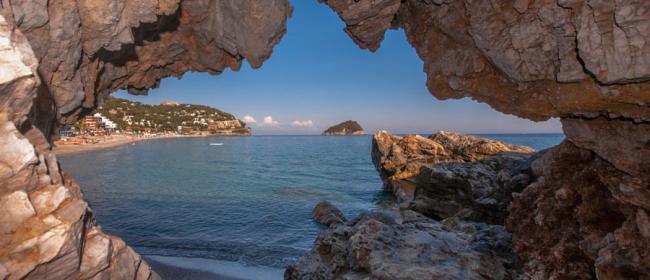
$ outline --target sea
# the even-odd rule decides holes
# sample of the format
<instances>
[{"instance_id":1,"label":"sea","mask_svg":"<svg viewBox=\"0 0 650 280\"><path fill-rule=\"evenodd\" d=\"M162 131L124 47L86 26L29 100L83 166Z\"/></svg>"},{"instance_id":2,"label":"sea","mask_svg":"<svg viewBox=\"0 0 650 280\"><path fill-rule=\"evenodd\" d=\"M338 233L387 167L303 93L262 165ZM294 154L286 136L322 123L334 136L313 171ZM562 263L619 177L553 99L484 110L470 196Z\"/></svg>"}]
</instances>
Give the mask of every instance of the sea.
<instances>
[{"instance_id":1,"label":"sea","mask_svg":"<svg viewBox=\"0 0 650 280\"><path fill-rule=\"evenodd\" d=\"M162 139L140 142L111 149L59 157L63 169L74 177L94 212L96 219L105 231L121 237L139 253L157 261L193 268L211 269L216 273L233 277L253 279L281 279L284 268L295 262L309 250L322 227L311 219L312 208L320 201L327 200L340 208L346 217L352 218L365 211L393 206L393 196L383 190L383 185L371 160L371 136L330 137L322 136L252 136L248 137L217 137ZM539 150L559 144L565 136L561 134L485 134L480 136L518 145L527 145Z\"/></svg>"}]
</instances>

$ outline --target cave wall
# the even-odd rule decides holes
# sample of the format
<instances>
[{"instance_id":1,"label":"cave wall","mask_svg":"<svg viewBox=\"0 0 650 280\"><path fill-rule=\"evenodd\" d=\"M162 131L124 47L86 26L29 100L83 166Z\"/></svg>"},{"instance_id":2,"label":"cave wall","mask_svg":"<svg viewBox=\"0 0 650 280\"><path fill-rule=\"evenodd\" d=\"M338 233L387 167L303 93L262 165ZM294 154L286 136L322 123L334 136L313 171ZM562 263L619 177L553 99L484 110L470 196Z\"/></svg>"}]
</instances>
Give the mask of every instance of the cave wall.
<instances>
[{"instance_id":1,"label":"cave wall","mask_svg":"<svg viewBox=\"0 0 650 280\"><path fill-rule=\"evenodd\" d=\"M102 232L80 190L71 178L61 171L50 145L53 132L57 127L73 123L99 105L104 97L121 88L135 94L146 94L148 88L157 87L161 78L171 76L181 77L187 71L198 71L219 74L227 67L237 71L245 58L254 68L260 67L285 32L286 21L292 12L288 0L219 0L182 1L178 0L34 0L27 1L0 0L0 279L159 279L157 275L139 255L119 238Z\"/></svg>"},{"instance_id":2,"label":"cave wall","mask_svg":"<svg viewBox=\"0 0 650 280\"><path fill-rule=\"evenodd\" d=\"M526 277L536 279L587 279L591 278L610 279L646 278L650 277L650 166L650 70L650 2L639 0L460 0L380 0L376 1L324 0L346 23L345 31L362 48L376 51L387 28L401 28L424 63L424 71L427 75L427 86L432 95L440 99L468 97L488 104L498 111L537 121L560 117L566 139L535 162L537 180L514 198L506 225L513 235L514 250L524 262Z\"/></svg>"}]
</instances>

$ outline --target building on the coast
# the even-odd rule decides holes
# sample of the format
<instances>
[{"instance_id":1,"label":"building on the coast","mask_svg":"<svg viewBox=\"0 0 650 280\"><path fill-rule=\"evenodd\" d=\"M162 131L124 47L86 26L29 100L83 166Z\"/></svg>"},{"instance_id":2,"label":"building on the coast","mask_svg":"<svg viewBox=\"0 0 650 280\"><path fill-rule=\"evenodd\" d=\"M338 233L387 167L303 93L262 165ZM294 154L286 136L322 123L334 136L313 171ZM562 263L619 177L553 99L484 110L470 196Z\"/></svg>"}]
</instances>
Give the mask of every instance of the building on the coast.
<instances>
[{"instance_id":1,"label":"building on the coast","mask_svg":"<svg viewBox=\"0 0 650 280\"><path fill-rule=\"evenodd\" d=\"M99 120L94 116L85 116L83 120L83 126L84 130L91 131L97 131L100 127L101 121Z\"/></svg>"},{"instance_id":2,"label":"building on the coast","mask_svg":"<svg viewBox=\"0 0 650 280\"><path fill-rule=\"evenodd\" d=\"M99 113L94 114L94 117L100 119L102 124L104 128L110 130L114 130L118 128L117 124L106 117Z\"/></svg>"},{"instance_id":3,"label":"building on the coast","mask_svg":"<svg viewBox=\"0 0 650 280\"><path fill-rule=\"evenodd\" d=\"M160 102L160 105L163 106L175 106L179 105L179 103L172 101L163 101L165 102Z\"/></svg>"},{"instance_id":4,"label":"building on the coast","mask_svg":"<svg viewBox=\"0 0 650 280\"><path fill-rule=\"evenodd\" d=\"M241 128L242 124L237 120L227 120L225 121L215 121L208 124L208 130L213 130L230 129Z\"/></svg>"}]
</instances>

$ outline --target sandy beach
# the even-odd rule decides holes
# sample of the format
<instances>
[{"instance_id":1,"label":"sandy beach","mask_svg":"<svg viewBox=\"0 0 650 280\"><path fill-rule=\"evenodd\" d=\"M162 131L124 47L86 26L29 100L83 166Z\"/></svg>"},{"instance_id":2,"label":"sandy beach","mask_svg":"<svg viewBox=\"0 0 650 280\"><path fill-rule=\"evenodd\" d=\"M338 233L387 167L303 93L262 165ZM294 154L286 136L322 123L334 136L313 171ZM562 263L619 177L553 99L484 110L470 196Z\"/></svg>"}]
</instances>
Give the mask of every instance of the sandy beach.
<instances>
[{"instance_id":1,"label":"sandy beach","mask_svg":"<svg viewBox=\"0 0 650 280\"><path fill-rule=\"evenodd\" d=\"M56 155L59 156L71 155L76 154L93 151L113 148L137 142L160 139L178 138L199 137L207 137L203 135L164 135L149 137L143 137L120 135L113 135L107 138L108 140L93 144L67 145L54 145L53 150Z\"/></svg>"}]
</instances>

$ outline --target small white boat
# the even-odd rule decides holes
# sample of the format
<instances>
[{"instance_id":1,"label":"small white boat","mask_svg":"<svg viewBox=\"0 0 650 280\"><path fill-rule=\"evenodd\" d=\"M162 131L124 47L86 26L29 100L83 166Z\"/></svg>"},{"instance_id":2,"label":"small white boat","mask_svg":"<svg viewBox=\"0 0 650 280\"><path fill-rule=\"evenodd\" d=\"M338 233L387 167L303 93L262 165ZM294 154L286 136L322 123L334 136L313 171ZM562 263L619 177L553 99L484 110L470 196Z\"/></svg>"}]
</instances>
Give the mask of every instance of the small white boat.
<instances>
[{"instance_id":1,"label":"small white boat","mask_svg":"<svg viewBox=\"0 0 650 280\"><path fill-rule=\"evenodd\" d=\"M215 146L220 146L225 144L223 143L211 143L208 145Z\"/></svg>"}]
</instances>

